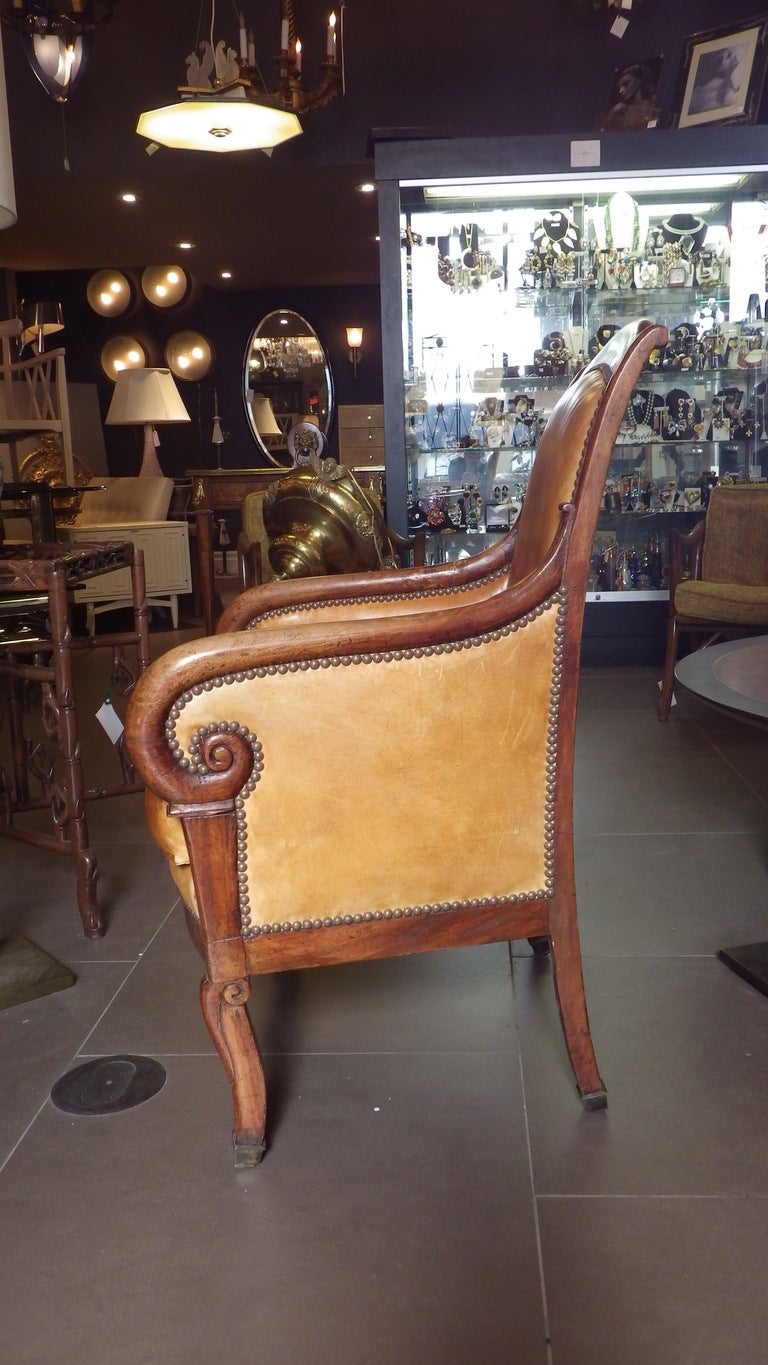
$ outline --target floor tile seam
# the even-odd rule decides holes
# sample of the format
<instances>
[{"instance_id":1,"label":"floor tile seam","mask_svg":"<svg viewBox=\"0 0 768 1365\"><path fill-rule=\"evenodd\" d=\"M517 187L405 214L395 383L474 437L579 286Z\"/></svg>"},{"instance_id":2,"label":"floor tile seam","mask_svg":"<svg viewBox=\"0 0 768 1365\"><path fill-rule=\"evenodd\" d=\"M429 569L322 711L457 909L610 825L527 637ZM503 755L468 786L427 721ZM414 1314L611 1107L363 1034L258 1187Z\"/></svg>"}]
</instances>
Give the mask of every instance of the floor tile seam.
<instances>
[{"instance_id":1,"label":"floor tile seam","mask_svg":"<svg viewBox=\"0 0 768 1365\"><path fill-rule=\"evenodd\" d=\"M260 1054L264 1060L291 1058L313 1059L330 1058L345 1059L368 1058L425 1058L434 1057L463 1059L492 1058L504 1058L514 1054L514 1048L505 1049L499 1048L484 1048L473 1050L460 1049L452 1050L424 1049L420 1050L404 1049L352 1051L332 1050L270 1051L262 1049ZM217 1058L218 1055L212 1045L211 1051L179 1051L168 1049L152 1049L153 1057L182 1058ZM80 1060L106 1056L104 1052L89 1052L83 1048L78 1049L76 1056Z\"/></svg>"},{"instance_id":2,"label":"floor tile seam","mask_svg":"<svg viewBox=\"0 0 768 1365\"><path fill-rule=\"evenodd\" d=\"M107 1014L123 991L142 962L145 956L169 919L179 901L177 900L172 908L168 911L147 942L146 946L135 960L129 960L127 972L115 989L99 1015L85 1034L81 1044L73 1055L72 1061L93 1055L100 1056L105 1056L103 1052L92 1054L86 1050L88 1042L104 1020Z\"/></svg>"},{"instance_id":3,"label":"floor tile seam","mask_svg":"<svg viewBox=\"0 0 768 1365\"><path fill-rule=\"evenodd\" d=\"M557 1193L535 1192L535 1201L570 1202L621 1200L627 1202L652 1201L701 1202L725 1202L768 1201L768 1193L754 1192L743 1192L739 1193L722 1191L679 1193L681 1192L634 1192L584 1192Z\"/></svg>"},{"instance_id":4,"label":"floor tile seam","mask_svg":"<svg viewBox=\"0 0 768 1365\"><path fill-rule=\"evenodd\" d=\"M529 1183L540 1291L547 1365L553 1365L551 1342L551 1332L541 1228L539 1214L538 1200L536 1195L530 1119L526 1091L522 1049L521 1045L519 1053L518 1062L522 1095L522 1110ZM516 1032L518 1029L517 1011L515 1007Z\"/></svg>"},{"instance_id":5,"label":"floor tile seam","mask_svg":"<svg viewBox=\"0 0 768 1365\"><path fill-rule=\"evenodd\" d=\"M732 838L736 835L749 835L754 833L754 826L750 824L719 828L708 828L699 824L694 828L680 828L667 826L657 829L628 829L624 830L588 829L581 828L574 831L577 844L579 839L622 839L657 840L665 837L678 839L688 837L715 837Z\"/></svg>"},{"instance_id":6,"label":"floor tile seam","mask_svg":"<svg viewBox=\"0 0 768 1365\"><path fill-rule=\"evenodd\" d=\"M85 1051L85 1045L105 1016L106 1012L114 1005L117 998L124 989L125 985L134 973L140 959L130 963L123 978L113 992L97 1019L93 1023L79 1047L76 1047L70 1058L61 1071L61 1076L65 1076L75 1064L94 1055ZM0 1160L0 1175L15 1154L50 1102L50 1092L42 1100L8 1152L4 1160ZM98 1052L97 1057L104 1057L104 1052ZM90 965L101 966L100 962Z\"/></svg>"},{"instance_id":7,"label":"floor tile seam","mask_svg":"<svg viewBox=\"0 0 768 1365\"><path fill-rule=\"evenodd\" d=\"M113 958L101 957L97 958L79 957L67 954L67 965L71 967L86 966L127 966L134 967L141 959L141 955L146 951L146 947L137 952L137 957L117 957Z\"/></svg>"},{"instance_id":8,"label":"floor tile seam","mask_svg":"<svg viewBox=\"0 0 768 1365\"><path fill-rule=\"evenodd\" d=\"M550 1323L539 1212L536 1194L531 1129L525 1078L524 1056L518 1005L516 976L514 968L515 960L510 941L508 950L511 984L512 1012L514 1031L518 1047L518 1068L520 1080L522 1103L522 1113L526 1150L526 1155L536 1250L546 1353L546 1365L553 1365Z\"/></svg>"},{"instance_id":9,"label":"floor tile seam","mask_svg":"<svg viewBox=\"0 0 768 1365\"><path fill-rule=\"evenodd\" d=\"M718 745L716 741L708 735L697 726L699 730L709 742L712 748L734 775L758 802L764 806L768 806L768 800L753 784Z\"/></svg>"},{"instance_id":10,"label":"floor tile seam","mask_svg":"<svg viewBox=\"0 0 768 1365\"><path fill-rule=\"evenodd\" d=\"M686 952L680 951L652 952L590 950L581 943L581 960L597 963L633 963L646 965L652 964L718 961L718 948L707 952ZM530 953L521 952L512 954L517 965L531 961Z\"/></svg>"},{"instance_id":11,"label":"floor tile seam","mask_svg":"<svg viewBox=\"0 0 768 1365\"><path fill-rule=\"evenodd\" d=\"M134 961L128 960L129 969L123 979L119 984L95 1021L87 1032L81 1045L75 1049L61 1074L64 1075L79 1060L92 1056L104 1056L104 1053L92 1054L84 1051L85 1046L136 970L141 960L141 956ZM5 1158L0 1161L0 1175L49 1103L51 1094L47 1094L9 1150ZM170 910L148 941L146 952L163 927L173 910ZM90 965L101 965L99 962Z\"/></svg>"}]
</instances>

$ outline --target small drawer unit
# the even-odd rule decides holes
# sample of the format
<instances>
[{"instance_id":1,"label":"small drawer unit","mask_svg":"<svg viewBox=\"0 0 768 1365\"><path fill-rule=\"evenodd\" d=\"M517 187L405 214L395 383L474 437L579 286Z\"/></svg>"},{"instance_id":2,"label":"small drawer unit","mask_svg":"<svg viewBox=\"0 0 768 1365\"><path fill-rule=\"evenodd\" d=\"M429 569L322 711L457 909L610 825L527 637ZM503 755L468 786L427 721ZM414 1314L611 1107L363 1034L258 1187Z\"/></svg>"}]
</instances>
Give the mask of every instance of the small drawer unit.
<instances>
[{"instance_id":1,"label":"small drawer unit","mask_svg":"<svg viewBox=\"0 0 768 1365\"><path fill-rule=\"evenodd\" d=\"M343 405L338 408L338 425L339 462L349 468L370 468L384 465L384 428L383 405Z\"/></svg>"}]
</instances>

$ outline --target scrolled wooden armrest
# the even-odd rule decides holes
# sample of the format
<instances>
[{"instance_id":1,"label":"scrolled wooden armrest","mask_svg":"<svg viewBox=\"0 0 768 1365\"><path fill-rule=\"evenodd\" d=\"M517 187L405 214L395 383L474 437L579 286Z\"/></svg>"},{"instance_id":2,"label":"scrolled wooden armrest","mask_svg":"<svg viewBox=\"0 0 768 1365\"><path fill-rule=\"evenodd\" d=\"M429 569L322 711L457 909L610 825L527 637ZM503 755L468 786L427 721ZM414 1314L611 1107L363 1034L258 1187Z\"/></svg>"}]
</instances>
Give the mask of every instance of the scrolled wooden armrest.
<instances>
[{"instance_id":1,"label":"scrolled wooden armrest","mask_svg":"<svg viewBox=\"0 0 768 1365\"><path fill-rule=\"evenodd\" d=\"M510 569L513 557L517 531L513 529L488 549L477 555L448 563L401 569L386 569L370 573L343 574L271 582L244 592L227 607L219 623L219 630L226 631L252 629L259 621L293 611L309 612L333 604L335 616L346 603L351 617L366 603L382 603L389 599L409 598L424 602L467 587L497 580Z\"/></svg>"}]
</instances>

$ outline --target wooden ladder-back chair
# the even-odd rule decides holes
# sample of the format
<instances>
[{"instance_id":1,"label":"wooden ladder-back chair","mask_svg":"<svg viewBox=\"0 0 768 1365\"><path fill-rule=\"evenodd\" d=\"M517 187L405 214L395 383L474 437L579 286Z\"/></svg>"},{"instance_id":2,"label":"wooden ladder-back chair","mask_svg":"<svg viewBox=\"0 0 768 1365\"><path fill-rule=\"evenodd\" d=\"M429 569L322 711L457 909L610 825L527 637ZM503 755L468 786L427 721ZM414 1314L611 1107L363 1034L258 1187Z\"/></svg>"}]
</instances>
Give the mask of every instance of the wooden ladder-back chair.
<instances>
[{"instance_id":1,"label":"wooden ladder-back chair","mask_svg":"<svg viewBox=\"0 0 768 1365\"><path fill-rule=\"evenodd\" d=\"M665 660L658 710L659 720L667 720L674 692L674 675L681 635L686 635L702 644L768 631L768 484L717 484L711 492L705 517L687 534L673 527L669 534L669 606Z\"/></svg>"},{"instance_id":2,"label":"wooden ladder-back chair","mask_svg":"<svg viewBox=\"0 0 768 1365\"><path fill-rule=\"evenodd\" d=\"M148 820L187 906L189 930L206 964L201 996L204 1016L233 1088L236 1165L254 1165L264 1152L266 1103L262 1066L246 1008L250 976L282 970L522 938L549 940L564 1037L584 1106L597 1109L607 1102L588 1027L577 926L572 825L574 741L580 641L588 565L608 464L622 418L649 353L666 342L665 328L641 322L618 332L561 397L542 436L518 528L475 562L275 583L246 592L223 615L217 635L176 648L153 663L133 693L125 731L132 758L146 782ZM414 734L418 733L421 762L411 763Z\"/></svg>"},{"instance_id":3,"label":"wooden ladder-back chair","mask_svg":"<svg viewBox=\"0 0 768 1365\"><path fill-rule=\"evenodd\" d=\"M75 459L72 447L64 349L57 349L33 354L24 359L14 359L14 343L19 341L22 329L21 321L15 318L0 322L0 444L8 444L10 455L11 473L14 480L20 479L18 447L24 440L50 432L56 433L61 444L64 481L67 486L75 485Z\"/></svg>"}]
</instances>

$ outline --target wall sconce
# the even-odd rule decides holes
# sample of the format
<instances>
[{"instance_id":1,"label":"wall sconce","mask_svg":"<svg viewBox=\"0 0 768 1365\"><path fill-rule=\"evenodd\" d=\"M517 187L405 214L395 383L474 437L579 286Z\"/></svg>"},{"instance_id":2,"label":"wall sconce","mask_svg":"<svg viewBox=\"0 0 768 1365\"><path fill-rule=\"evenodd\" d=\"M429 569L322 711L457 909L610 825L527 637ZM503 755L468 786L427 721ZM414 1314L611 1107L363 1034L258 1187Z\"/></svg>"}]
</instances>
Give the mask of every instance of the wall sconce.
<instances>
[{"instance_id":1,"label":"wall sconce","mask_svg":"<svg viewBox=\"0 0 768 1365\"><path fill-rule=\"evenodd\" d=\"M354 378L357 379L357 368L362 358L363 328L359 326L348 326L346 329L346 335L349 352L349 359L353 369Z\"/></svg>"},{"instance_id":2,"label":"wall sconce","mask_svg":"<svg viewBox=\"0 0 768 1365\"><path fill-rule=\"evenodd\" d=\"M142 272L141 283L142 291L147 300L156 307L167 308L177 305L184 299L188 289L188 278L183 269L177 266L162 266L158 267L148 267Z\"/></svg>"},{"instance_id":3,"label":"wall sconce","mask_svg":"<svg viewBox=\"0 0 768 1365\"><path fill-rule=\"evenodd\" d=\"M103 317L119 316L126 312L132 301L132 290L130 282L123 273L115 270L103 270L94 274L88 282L86 293L88 304L94 312Z\"/></svg>"},{"instance_id":4,"label":"wall sconce","mask_svg":"<svg viewBox=\"0 0 768 1365\"><path fill-rule=\"evenodd\" d=\"M103 371L111 380L115 381L118 374L124 370L144 368L146 364L146 354L140 342L133 337L123 335L112 338L104 344L100 356L100 360Z\"/></svg>"},{"instance_id":5,"label":"wall sconce","mask_svg":"<svg viewBox=\"0 0 768 1365\"><path fill-rule=\"evenodd\" d=\"M211 345L203 335L194 331L182 331L174 334L169 340L165 348L165 358L167 366L177 378L191 382L200 381L207 375L212 367L214 358Z\"/></svg>"}]
</instances>

